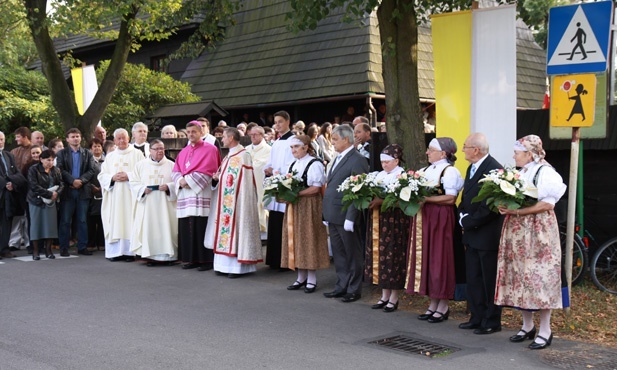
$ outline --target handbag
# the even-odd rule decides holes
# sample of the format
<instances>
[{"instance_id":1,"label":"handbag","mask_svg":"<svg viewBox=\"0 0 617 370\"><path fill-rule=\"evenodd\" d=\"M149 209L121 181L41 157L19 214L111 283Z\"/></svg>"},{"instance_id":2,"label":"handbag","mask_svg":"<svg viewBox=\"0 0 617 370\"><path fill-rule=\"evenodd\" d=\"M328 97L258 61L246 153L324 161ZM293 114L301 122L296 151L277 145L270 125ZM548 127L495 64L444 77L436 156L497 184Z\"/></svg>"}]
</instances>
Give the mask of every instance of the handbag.
<instances>
[{"instance_id":1,"label":"handbag","mask_svg":"<svg viewBox=\"0 0 617 370\"><path fill-rule=\"evenodd\" d=\"M46 198L40 197L45 204L48 205L52 205L55 201L50 198ZM58 190L59 187L58 184L47 189L49 191L54 192Z\"/></svg>"}]
</instances>

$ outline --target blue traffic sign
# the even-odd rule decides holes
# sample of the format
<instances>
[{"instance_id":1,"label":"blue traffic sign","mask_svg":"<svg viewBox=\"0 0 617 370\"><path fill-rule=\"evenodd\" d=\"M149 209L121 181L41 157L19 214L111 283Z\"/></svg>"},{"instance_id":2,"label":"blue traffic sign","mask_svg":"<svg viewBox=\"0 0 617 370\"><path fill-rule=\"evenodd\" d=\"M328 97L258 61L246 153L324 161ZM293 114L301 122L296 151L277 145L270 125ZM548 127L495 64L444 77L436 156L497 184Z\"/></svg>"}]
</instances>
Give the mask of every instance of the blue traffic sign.
<instances>
[{"instance_id":1,"label":"blue traffic sign","mask_svg":"<svg viewBox=\"0 0 617 370\"><path fill-rule=\"evenodd\" d=\"M601 1L590 3L584 3L550 8L549 21L547 59L547 75L554 75L584 73L595 73L604 72L608 66L610 32L613 10L613 1Z\"/></svg>"}]
</instances>

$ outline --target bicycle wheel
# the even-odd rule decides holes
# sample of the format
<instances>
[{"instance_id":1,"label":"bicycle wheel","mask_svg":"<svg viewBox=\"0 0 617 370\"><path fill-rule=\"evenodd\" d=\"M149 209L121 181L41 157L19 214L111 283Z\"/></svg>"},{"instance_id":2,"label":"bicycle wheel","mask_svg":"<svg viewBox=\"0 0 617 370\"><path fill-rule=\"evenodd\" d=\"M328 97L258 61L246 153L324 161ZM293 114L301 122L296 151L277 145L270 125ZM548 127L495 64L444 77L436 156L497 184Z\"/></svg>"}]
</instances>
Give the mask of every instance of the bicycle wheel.
<instances>
[{"instance_id":1,"label":"bicycle wheel","mask_svg":"<svg viewBox=\"0 0 617 370\"><path fill-rule=\"evenodd\" d=\"M613 238L602 245L598 250L594 256L591 265L591 276L594 283L599 289L613 294L617 294L617 238Z\"/></svg>"},{"instance_id":2,"label":"bicycle wheel","mask_svg":"<svg viewBox=\"0 0 617 370\"><path fill-rule=\"evenodd\" d=\"M575 234L574 237L574 241L572 249L572 280L571 285L575 286L579 284L583 281L585 272L588 266L588 256L586 247L579 235ZM560 231L561 246L562 254L562 266L563 276L565 276L565 258L566 232Z\"/></svg>"}]
</instances>

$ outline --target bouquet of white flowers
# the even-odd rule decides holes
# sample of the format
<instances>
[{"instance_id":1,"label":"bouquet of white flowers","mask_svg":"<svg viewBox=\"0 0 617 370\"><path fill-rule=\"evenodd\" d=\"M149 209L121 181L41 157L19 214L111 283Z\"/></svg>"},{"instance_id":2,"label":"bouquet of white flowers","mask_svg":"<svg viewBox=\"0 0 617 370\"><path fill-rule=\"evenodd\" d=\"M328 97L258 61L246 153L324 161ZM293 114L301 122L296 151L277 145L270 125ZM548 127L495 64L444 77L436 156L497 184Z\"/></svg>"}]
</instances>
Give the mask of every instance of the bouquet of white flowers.
<instances>
[{"instance_id":1,"label":"bouquet of white flowers","mask_svg":"<svg viewBox=\"0 0 617 370\"><path fill-rule=\"evenodd\" d=\"M498 208L503 207L514 210L526 206L530 206L537 202L537 189L534 187L529 187L525 180L521 176L520 172L513 168L508 168L502 169L495 169L486 174L483 179L479 180L482 186L477 196L472 199L472 202L480 202L485 200L490 209L495 212L499 212Z\"/></svg>"},{"instance_id":2,"label":"bouquet of white flowers","mask_svg":"<svg viewBox=\"0 0 617 370\"><path fill-rule=\"evenodd\" d=\"M383 211L396 207L400 208L407 216L413 216L417 214L425 197L429 196L434 194L435 190L428 182L423 172L419 171L414 172L410 170L397 176L397 181L389 184L386 188L386 194L381 209Z\"/></svg>"},{"instance_id":3,"label":"bouquet of white flowers","mask_svg":"<svg viewBox=\"0 0 617 370\"><path fill-rule=\"evenodd\" d=\"M376 179L377 172L367 174L353 175L344 180L338 188L337 191L343 193L343 198L344 210L353 204L356 209L368 209L370 202L376 197L384 198L385 191L384 184Z\"/></svg>"},{"instance_id":4,"label":"bouquet of white flowers","mask_svg":"<svg viewBox=\"0 0 617 370\"><path fill-rule=\"evenodd\" d=\"M276 173L272 176L268 177L264 179L264 204L268 205L273 199L280 200L294 204L297 203L298 193L305 188L301 177L298 177L296 171L292 173L284 174Z\"/></svg>"}]
</instances>

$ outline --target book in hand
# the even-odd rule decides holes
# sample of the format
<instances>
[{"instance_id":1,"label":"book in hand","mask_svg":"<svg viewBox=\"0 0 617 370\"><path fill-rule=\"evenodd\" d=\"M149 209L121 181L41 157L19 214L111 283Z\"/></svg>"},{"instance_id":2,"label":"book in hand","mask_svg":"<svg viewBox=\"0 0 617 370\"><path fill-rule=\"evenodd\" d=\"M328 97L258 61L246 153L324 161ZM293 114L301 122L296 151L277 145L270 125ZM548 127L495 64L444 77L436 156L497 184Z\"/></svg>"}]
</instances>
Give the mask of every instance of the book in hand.
<instances>
[{"instance_id":1,"label":"book in hand","mask_svg":"<svg viewBox=\"0 0 617 370\"><path fill-rule=\"evenodd\" d=\"M147 186L147 188L153 191L157 191L160 190L159 187L159 185L151 185Z\"/></svg>"}]
</instances>

